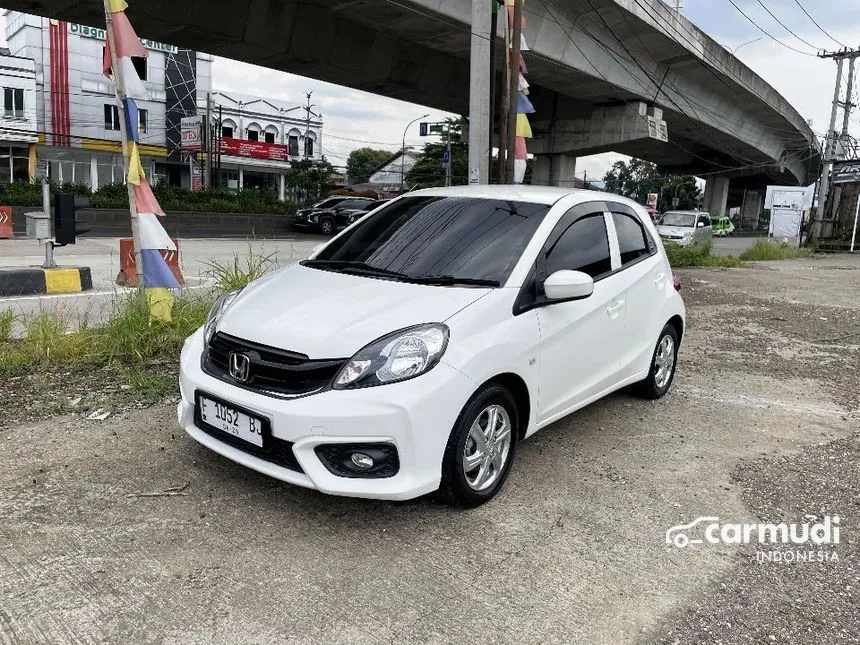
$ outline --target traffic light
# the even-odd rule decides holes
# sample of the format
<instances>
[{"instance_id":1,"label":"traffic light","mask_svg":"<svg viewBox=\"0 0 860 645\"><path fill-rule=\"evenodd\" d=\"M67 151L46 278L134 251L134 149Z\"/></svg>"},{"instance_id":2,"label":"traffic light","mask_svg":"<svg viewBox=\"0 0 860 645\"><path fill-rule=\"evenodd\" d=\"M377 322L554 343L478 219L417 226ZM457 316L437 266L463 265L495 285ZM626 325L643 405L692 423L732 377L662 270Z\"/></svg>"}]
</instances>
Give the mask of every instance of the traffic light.
<instances>
[{"instance_id":1,"label":"traffic light","mask_svg":"<svg viewBox=\"0 0 860 645\"><path fill-rule=\"evenodd\" d=\"M64 193L57 193L54 197L54 219L55 225L54 230L55 246L63 246L76 243L76 236L89 232L90 228L88 223L76 220L76 209L88 207L90 203L88 198Z\"/></svg>"}]
</instances>

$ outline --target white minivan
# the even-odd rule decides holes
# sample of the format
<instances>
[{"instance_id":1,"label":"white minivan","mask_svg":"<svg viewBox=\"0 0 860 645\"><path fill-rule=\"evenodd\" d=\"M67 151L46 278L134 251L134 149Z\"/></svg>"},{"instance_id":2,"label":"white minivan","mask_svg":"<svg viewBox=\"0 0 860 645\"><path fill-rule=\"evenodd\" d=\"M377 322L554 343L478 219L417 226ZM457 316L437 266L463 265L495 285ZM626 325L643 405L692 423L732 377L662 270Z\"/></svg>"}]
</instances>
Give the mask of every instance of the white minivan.
<instances>
[{"instance_id":1,"label":"white minivan","mask_svg":"<svg viewBox=\"0 0 860 645\"><path fill-rule=\"evenodd\" d=\"M519 186L472 186L416 191L389 202L343 231L305 261L277 271L219 299L204 326L186 341L181 358L179 424L192 438L221 455L273 477L330 494L400 500L438 491L446 501L474 507L498 493L514 461L518 441L619 388L634 384L645 397L660 398L671 388L686 312L657 232L644 207L618 196L591 191Z\"/></svg>"}]
</instances>

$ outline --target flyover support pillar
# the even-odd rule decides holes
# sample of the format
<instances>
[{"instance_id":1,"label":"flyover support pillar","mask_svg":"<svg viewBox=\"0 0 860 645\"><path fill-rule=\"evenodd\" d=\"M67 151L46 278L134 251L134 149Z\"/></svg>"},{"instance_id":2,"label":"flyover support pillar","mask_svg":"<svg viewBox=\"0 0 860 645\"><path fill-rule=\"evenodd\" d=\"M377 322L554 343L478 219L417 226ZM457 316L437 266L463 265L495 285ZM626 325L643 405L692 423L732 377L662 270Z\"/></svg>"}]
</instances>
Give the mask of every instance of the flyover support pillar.
<instances>
[{"instance_id":1,"label":"flyover support pillar","mask_svg":"<svg viewBox=\"0 0 860 645\"><path fill-rule=\"evenodd\" d=\"M573 188L577 187L575 180L577 156L568 154L544 154L535 156L532 167L531 185L554 186Z\"/></svg>"},{"instance_id":2,"label":"flyover support pillar","mask_svg":"<svg viewBox=\"0 0 860 645\"><path fill-rule=\"evenodd\" d=\"M758 226L763 204L763 196L761 191L755 190L746 190L744 194L743 202L740 215L740 220L738 223L738 227L743 230L755 230Z\"/></svg>"},{"instance_id":3,"label":"flyover support pillar","mask_svg":"<svg viewBox=\"0 0 860 645\"><path fill-rule=\"evenodd\" d=\"M726 210L728 198L729 184L729 178L723 177L710 177L706 182L704 200L704 208L711 216L721 216L726 215Z\"/></svg>"},{"instance_id":4,"label":"flyover support pillar","mask_svg":"<svg viewBox=\"0 0 860 645\"><path fill-rule=\"evenodd\" d=\"M483 0L472 0L471 25L470 78L469 120L468 184L489 184L489 156L490 142L489 138L490 116L490 81L489 74L491 45L490 38L491 19L495 18L490 2Z\"/></svg>"}]
</instances>

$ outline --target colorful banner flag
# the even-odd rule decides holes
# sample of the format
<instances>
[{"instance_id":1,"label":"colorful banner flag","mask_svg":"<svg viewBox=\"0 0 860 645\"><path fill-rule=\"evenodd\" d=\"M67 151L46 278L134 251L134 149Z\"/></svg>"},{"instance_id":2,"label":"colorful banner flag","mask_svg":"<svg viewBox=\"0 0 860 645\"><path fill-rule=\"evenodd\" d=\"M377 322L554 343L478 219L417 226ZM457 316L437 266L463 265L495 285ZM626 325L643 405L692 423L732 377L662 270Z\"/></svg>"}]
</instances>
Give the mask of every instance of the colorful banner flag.
<instances>
[{"instance_id":1,"label":"colorful banner flag","mask_svg":"<svg viewBox=\"0 0 860 645\"><path fill-rule=\"evenodd\" d=\"M108 0L108 8L111 13L123 12L129 6L125 0Z\"/></svg>"},{"instance_id":2,"label":"colorful banner flag","mask_svg":"<svg viewBox=\"0 0 860 645\"><path fill-rule=\"evenodd\" d=\"M141 178L140 183L134 186L134 194L138 212L147 213L153 213L162 217L165 215L157 201L148 182L145 178Z\"/></svg>"},{"instance_id":3,"label":"colorful banner flag","mask_svg":"<svg viewBox=\"0 0 860 645\"><path fill-rule=\"evenodd\" d=\"M129 154L129 168L127 178L128 182L136 185L140 184L141 180L145 179L145 172L140 159L138 147L136 142L132 142Z\"/></svg>"},{"instance_id":4,"label":"colorful banner flag","mask_svg":"<svg viewBox=\"0 0 860 645\"><path fill-rule=\"evenodd\" d=\"M133 99L126 98L123 102L123 110L125 122L127 138L129 141L140 142L138 129L139 117L137 105Z\"/></svg>"},{"instance_id":5,"label":"colorful banner flag","mask_svg":"<svg viewBox=\"0 0 860 645\"><path fill-rule=\"evenodd\" d=\"M138 75L130 57L120 57L120 64L122 71L125 93L128 98L143 100L149 100L149 94Z\"/></svg>"},{"instance_id":6,"label":"colorful banner flag","mask_svg":"<svg viewBox=\"0 0 860 645\"><path fill-rule=\"evenodd\" d=\"M533 138L532 130L527 117L525 114L518 114L516 120L516 136L518 137Z\"/></svg>"},{"instance_id":7,"label":"colorful banner flag","mask_svg":"<svg viewBox=\"0 0 860 645\"><path fill-rule=\"evenodd\" d=\"M164 249L176 251L176 245L158 220L154 213L139 212L137 216L138 218L138 227L141 249L150 250L157 250Z\"/></svg>"},{"instance_id":8,"label":"colorful banner flag","mask_svg":"<svg viewBox=\"0 0 860 645\"><path fill-rule=\"evenodd\" d=\"M522 114L530 114L536 112L532 104L525 94L521 93L518 93L517 100L517 113Z\"/></svg>"},{"instance_id":9,"label":"colorful banner flag","mask_svg":"<svg viewBox=\"0 0 860 645\"><path fill-rule=\"evenodd\" d=\"M175 299L171 291L166 288L145 288L145 292L150 318L152 320L156 320L163 323L170 323L172 320L172 309Z\"/></svg>"},{"instance_id":10,"label":"colorful banner flag","mask_svg":"<svg viewBox=\"0 0 860 645\"><path fill-rule=\"evenodd\" d=\"M116 56L120 58L127 57L147 57L147 51L132 27L125 13L120 12L118 13L112 13L113 35L116 51Z\"/></svg>"}]
</instances>

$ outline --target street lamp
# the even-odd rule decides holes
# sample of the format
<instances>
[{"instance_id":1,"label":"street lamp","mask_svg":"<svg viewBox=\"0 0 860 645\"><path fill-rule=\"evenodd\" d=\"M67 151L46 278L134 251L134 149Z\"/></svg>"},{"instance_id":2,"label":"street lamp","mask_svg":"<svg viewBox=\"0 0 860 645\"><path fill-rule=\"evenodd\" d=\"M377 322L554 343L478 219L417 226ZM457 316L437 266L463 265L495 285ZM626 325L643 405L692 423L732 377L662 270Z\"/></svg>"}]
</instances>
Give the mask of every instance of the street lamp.
<instances>
[{"instance_id":1,"label":"street lamp","mask_svg":"<svg viewBox=\"0 0 860 645\"><path fill-rule=\"evenodd\" d=\"M403 193L405 174L405 155L406 149L405 140L406 134L410 126L417 121L429 117L428 113L409 122L404 130L402 142L401 163L401 171L400 194Z\"/></svg>"}]
</instances>

